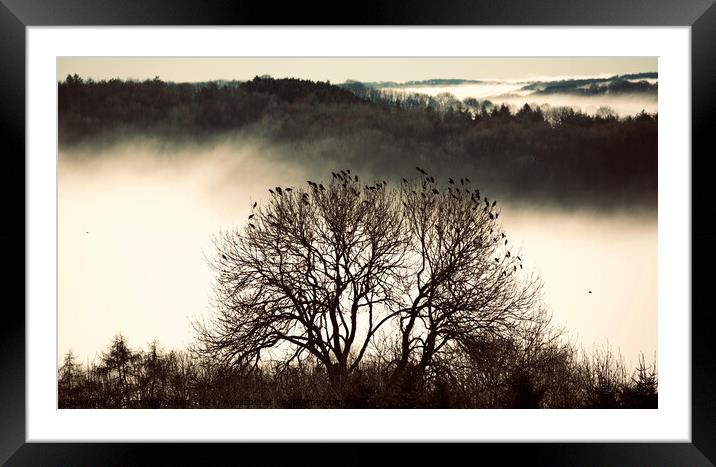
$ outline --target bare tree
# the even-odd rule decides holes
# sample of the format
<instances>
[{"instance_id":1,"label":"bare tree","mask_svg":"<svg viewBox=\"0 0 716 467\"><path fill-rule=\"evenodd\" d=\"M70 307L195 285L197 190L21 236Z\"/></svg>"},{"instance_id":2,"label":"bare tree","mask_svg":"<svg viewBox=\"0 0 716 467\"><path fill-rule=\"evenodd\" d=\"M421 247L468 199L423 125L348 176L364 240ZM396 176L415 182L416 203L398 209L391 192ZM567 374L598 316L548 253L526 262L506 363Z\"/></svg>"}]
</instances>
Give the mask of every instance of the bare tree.
<instances>
[{"instance_id":1,"label":"bare tree","mask_svg":"<svg viewBox=\"0 0 716 467\"><path fill-rule=\"evenodd\" d=\"M59 369L58 388L58 394L61 394L59 403L61 407L77 402L75 399L82 383L82 374L83 370L80 364L77 363L75 354L70 350L65 354L63 362Z\"/></svg>"},{"instance_id":2,"label":"bare tree","mask_svg":"<svg viewBox=\"0 0 716 467\"><path fill-rule=\"evenodd\" d=\"M169 361L155 339L149 345L146 353L141 353L138 355L139 363L136 376L139 399L144 407L159 408L159 402L165 398L165 394L168 376L168 367Z\"/></svg>"},{"instance_id":3,"label":"bare tree","mask_svg":"<svg viewBox=\"0 0 716 467\"><path fill-rule=\"evenodd\" d=\"M444 347L454 346L466 349L477 339L487 335L504 337L524 330L525 323L539 323L544 315L538 305L540 283L534 276L522 277L523 266L519 251L512 249L506 234L498 222L500 211L495 201L481 196L480 190L464 179L457 182L450 178L447 187L438 187L433 177L421 171L422 178L412 182L404 181L399 191L410 244L408 253L411 263L406 276L407 288L404 298L404 306L400 311L401 356L397 366L396 375L404 378L409 368L415 370L408 380L420 377Z\"/></svg>"},{"instance_id":4,"label":"bare tree","mask_svg":"<svg viewBox=\"0 0 716 467\"><path fill-rule=\"evenodd\" d=\"M132 401L132 371L134 363L139 359L139 355L129 348L126 339L122 334L117 334L113 340L108 350L102 354L99 371L104 378L111 383L107 386L113 389L116 393L108 394L106 398L109 401L113 401L118 407L126 407L130 405Z\"/></svg>"},{"instance_id":5,"label":"bare tree","mask_svg":"<svg viewBox=\"0 0 716 467\"><path fill-rule=\"evenodd\" d=\"M347 376L357 365L365 353L371 338L380 327L397 314L407 246L401 213L397 208L397 199L388 192L383 184L361 187L356 177L345 172L335 175L327 187L310 181L308 190L275 188L268 206L256 209L244 229L223 233L215 239L218 254L213 263L217 275L215 304L217 312L208 323L196 323L200 352L224 363L244 368L258 363L263 352L283 352L281 360L287 365L310 354L325 366L332 385L341 393Z\"/></svg>"},{"instance_id":6,"label":"bare tree","mask_svg":"<svg viewBox=\"0 0 716 467\"><path fill-rule=\"evenodd\" d=\"M194 322L198 342L194 351L221 364L248 371L266 360L279 361L285 367L310 358L325 367L333 392L343 398L348 380L367 354L390 361L392 385L414 386L438 360L443 365L450 354L467 350L472 343L486 336L510 337L525 331L525 324L541 322L544 314L539 305L539 280L523 273L521 259L498 222L500 211L495 201L484 198L465 178L442 187L421 168L417 177L391 189L384 180L367 186L348 170L335 173L327 184L309 181L307 187L273 188L267 205L253 207L246 226L218 234L214 239L216 254L210 261L216 273L214 311L207 321ZM381 352L376 341L391 342L392 352Z\"/></svg>"}]
</instances>

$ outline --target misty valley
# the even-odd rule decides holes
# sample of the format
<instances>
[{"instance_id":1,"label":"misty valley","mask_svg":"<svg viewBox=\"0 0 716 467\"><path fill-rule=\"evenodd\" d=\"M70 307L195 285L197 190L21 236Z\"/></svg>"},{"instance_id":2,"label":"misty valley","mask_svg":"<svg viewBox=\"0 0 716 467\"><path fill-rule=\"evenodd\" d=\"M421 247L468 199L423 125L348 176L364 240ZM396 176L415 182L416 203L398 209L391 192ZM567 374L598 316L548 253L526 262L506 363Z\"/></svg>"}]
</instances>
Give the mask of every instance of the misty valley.
<instances>
[{"instance_id":1,"label":"misty valley","mask_svg":"<svg viewBox=\"0 0 716 467\"><path fill-rule=\"evenodd\" d=\"M258 76L251 80L177 83L160 80L95 80L72 74L58 83L58 383L60 408L657 408L657 74L637 73L590 78L498 81L438 79L409 82L331 82Z\"/></svg>"}]
</instances>

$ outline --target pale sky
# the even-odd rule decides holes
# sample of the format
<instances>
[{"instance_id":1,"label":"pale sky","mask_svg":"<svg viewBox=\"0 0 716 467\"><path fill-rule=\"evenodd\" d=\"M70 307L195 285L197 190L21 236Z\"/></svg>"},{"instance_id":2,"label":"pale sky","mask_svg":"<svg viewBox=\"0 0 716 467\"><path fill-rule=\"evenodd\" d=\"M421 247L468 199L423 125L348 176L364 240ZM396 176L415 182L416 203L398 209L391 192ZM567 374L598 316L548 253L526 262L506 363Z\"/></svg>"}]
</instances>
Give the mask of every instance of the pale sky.
<instances>
[{"instance_id":1,"label":"pale sky","mask_svg":"<svg viewBox=\"0 0 716 467\"><path fill-rule=\"evenodd\" d=\"M605 57L573 58L569 57L547 58L532 57L526 58L465 58L459 57L419 58L395 57L373 58L328 57L248 58L174 58L134 57L122 58L108 57L96 58L79 57L75 58L58 58L57 79L62 80L69 74L77 74L83 77L97 80L115 78L144 80L158 76L165 81L184 82L194 82L216 80L248 80L257 75L269 74L275 78L292 77L338 83L351 79L361 81L402 81L444 78L486 80L518 80L555 79L584 76L609 76L620 74L657 71L658 59L654 57Z\"/></svg>"}]
</instances>

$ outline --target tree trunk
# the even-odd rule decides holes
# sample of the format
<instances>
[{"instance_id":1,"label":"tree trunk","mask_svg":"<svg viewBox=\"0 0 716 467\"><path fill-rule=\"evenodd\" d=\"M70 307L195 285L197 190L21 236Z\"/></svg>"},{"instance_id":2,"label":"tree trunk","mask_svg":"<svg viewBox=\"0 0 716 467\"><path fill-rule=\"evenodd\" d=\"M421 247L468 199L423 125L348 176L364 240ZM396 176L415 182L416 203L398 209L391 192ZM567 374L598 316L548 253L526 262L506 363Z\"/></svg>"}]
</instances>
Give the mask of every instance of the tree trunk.
<instances>
[{"instance_id":1,"label":"tree trunk","mask_svg":"<svg viewBox=\"0 0 716 467\"><path fill-rule=\"evenodd\" d=\"M347 365L340 363L332 363L328 368L328 375L331 386L331 390L341 406L344 402L348 391L347 383L348 378Z\"/></svg>"}]
</instances>

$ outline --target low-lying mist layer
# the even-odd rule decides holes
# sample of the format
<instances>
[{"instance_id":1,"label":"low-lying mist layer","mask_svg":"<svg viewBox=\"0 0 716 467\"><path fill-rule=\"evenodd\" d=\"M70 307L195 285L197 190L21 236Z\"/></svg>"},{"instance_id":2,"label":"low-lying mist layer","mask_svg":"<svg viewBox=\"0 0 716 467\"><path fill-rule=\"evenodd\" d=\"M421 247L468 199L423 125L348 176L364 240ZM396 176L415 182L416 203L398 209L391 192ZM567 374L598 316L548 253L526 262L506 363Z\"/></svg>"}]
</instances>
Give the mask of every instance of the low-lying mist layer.
<instances>
[{"instance_id":1,"label":"low-lying mist layer","mask_svg":"<svg viewBox=\"0 0 716 467\"><path fill-rule=\"evenodd\" d=\"M505 104L515 111L527 104L533 107L539 107L546 112L555 107L567 107L590 115L611 114L622 116L635 116L642 112L658 113L658 73L640 73L617 76L543 81L490 81L447 79L438 79L400 83L390 82L364 83L350 80L340 85L360 96L376 101L399 102L402 107L412 107L416 101L423 107L466 109L477 113L483 105L488 108Z\"/></svg>"},{"instance_id":2,"label":"low-lying mist layer","mask_svg":"<svg viewBox=\"0 0 716 467\"><path fill-rule=\"evenodd\" d=\"M551 204L562 207L618 210L655 209L657 189L657 116L642 113L635 117L619 118L608 112L587 115L569 108L542 109L525 106L515 113L505 106L478 107L476 111L465 108L436 109L419 103L375 101L360 97L346 89L324 83L292 79L257 78L252 81L219 86L215 83L177 84L159 81L127 82L117 80L94 82L72 77L59 85L59 148L91 158L103 148L128 141L151 140L163 147L168 157L180 149L197 146L208 148L237 142L237 151L246 140L258 141L274 155L272 161L283 161L306 170L349 167L376 178L394 180L418 164L439 177L454 176L456 171L477 181L498 198L533 205Z\"/></svg>"},{"instance_id":3,"label":"low-lying mist layer","mask_svg":"<svg viewBox=\"0 0 716 467\"><path fill-rule=\"evenodd\" d=\"M329 182L330 172L349 167L339 156L331 163L317 159L308 165L303 157L290 158L290 146L281 147L259 140L234 138L215 145L188 145L181 148L158 141L132 141L94 152L64 151L60 152L58 207L59 327L60 357L70 348L84 360L91 357L117 332L123 332L135 342L148 342L156 338L172 348L184 348L190 341L190 320L206 312L213 277L204 256L212 256L211 236L222 230L245 226L254 201L261 206L270 198L268 188L305 186L307 180ZM479 177L470 177L473 185L504 208L500 217L514 247L521 250L526 270L535 271L544 278L544 300L558 324L564 324L572 338L588 349L607 340L631 360L642 350L650 358L656 350L657 274L657 228L655 215L647 211L599 212L584 207L571 212L555 206L508 202L496 196ZM375 175L353 170L366 185L382 179ZM414 166L395 174L409 178L417 173ZM458 179L464 175L457 167L450 176ZM437 181L446 185L447 177Z\"/></svg>"}]
</instances>

